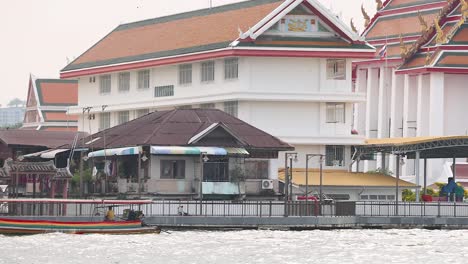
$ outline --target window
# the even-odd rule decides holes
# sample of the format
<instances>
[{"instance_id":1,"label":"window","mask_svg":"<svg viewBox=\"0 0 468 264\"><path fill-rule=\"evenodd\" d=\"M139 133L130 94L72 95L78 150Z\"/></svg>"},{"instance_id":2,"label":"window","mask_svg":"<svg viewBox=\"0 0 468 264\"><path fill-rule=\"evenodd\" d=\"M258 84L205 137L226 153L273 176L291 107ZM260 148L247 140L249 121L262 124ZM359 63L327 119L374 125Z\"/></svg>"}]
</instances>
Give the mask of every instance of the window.
<instances>
[{"instance_id":1,"label":"window","mask_svg":"<svg viewBox=\"0 0 468 264\"><path fill-rule=\"evenodd\" d=\"M119 73L119 77L118 88L119 92L128 92L130 88L130 73L128 72L121 72L123 73Z\"/></svg>"},{"instance_id":2,"label":"window","mask_svg":"<svg viewBox=\"0 0 468 264\"><path fill-rule=\"evenodd\" d=\"M230 101L228 102L224 102L224 112L225 112L233 116L237 117L238 113L238 102L236 101Z\"/></svg>"},{"instance_id":3,"label":"window","mask_svg":"<svg viewBox=\"0 0 468 264\"><path fill-rule=\"evenodd\" d=\"M368 195L361 195L360 198L360 200L368 200L369 199Z\"/></svg>"},{"instance_id":4,"label":"window","mask_svg":"<svg viewBox=\"0 0 468 264\"><path fill-rule=\"evenodd\" d=\"M138 71L138 89L148 89L150 85L149 83L150 81L150 71L148 70L141 70L143 71Z\"/></svg>"},{"instance_id":5,"label":"window","mask_svg":"<svg viewBox=\"0 0 468 264\"><path fill-rule=\"evenodd\" d=\"M109 94L111 91L111 75L104 75L100 76L100 94Z\"/></svg>"},{"instance_id":6,"label":"window","mask_svg":"<svg viewBox=\"0 0 468 264\"><path fill-rule=\"evenodd\" d=\"M201 63L201 81L204 82L214 81L215 68L215 64L214 61L209 61Z\"/></svg>"},{"instance_id":7,"label":"window","mask_svg":"<svg viewBox=\"0 0 468 264\"><path fill-rule=\"evenodd\" d=\"M137 118L141 117L149 113L149 109L140 109L136 111L136 118Z\"/></svg>"},{"instance_id":8,"label":"window","mask_svg":"<svg viewBox=\"0 0 468 264\"><path fill-rule=\"evenodd\" d=\"M250 160L246 159L244 162L245 169L246 173L246 178L251 179L268 179L269 173L269 161L267 160Z\"/></svg>"},{"instance_id":9,"label":"window","mask_svg":"<svg viewBox=\"0 0 468 264\"><path fill-rule=\"evenodd\" d=\"M101 113L99 117L99 130L103 130L109 128L110 126L110 113L108 112L104 113Z\"/></svg>"},{"instance_id":10,"label":"window","mask_svg":"<svg viewBox=\"0 0 468 264\"><path fill-rule=\"evenodd\" d=\"M192 82L192 64L181 64L183 65L179 65L179 84L191 84Z\"/></svg>"},{"instance_id":11,"label":"window","mask_svg":"<svg viewBox=\"0 0 468 264\"><path fill-rule=\"evenodd\" d=\"M205 109L213 109L215 108L215 104L213 103L208 103L204 104L200 104L200 108Z\"/></svg>"},{"instance_id":12,"label":"window","mask_svg":"<svg viewBox=\"0 0 468 264\"><path fill-rule=\"evenodd\" d=\"M163 179L184 179L185 177L185 160L161 160L160 165L161 169L161 173L160 178Z\"/></svg>"},{"instance_id":13,"label":"window","mask_svg":"<svg viewBox=\"0 0 468 264\"><path fill-rule=\"evenodd\" d=\"M341 167L345 166L344 157L344 146L340 146L328 145L326 147L326 166Z\"/></svg>"},{"instance_id":14,"label":"window","mask_svg":"<svg viewBox=\"0 0 468 264\"><path fill-rule=\"evenodd\" d=\"M345 80L346 78L346 60L344 59L327 59L327 79L340 80Z\"/></svg>"},{"instance_id":15,"label":"window","mask_svg":"<svg viewBox=\"0 0 468 264\"><path fill-rule=\"evenodd\" d=\"M122 124L128 122L129 120L129 111L120 111L122 112L118 112L118 124Z\"/></svg>"},{"instance_id":16,"label":"window","mask_svg":"<svg viewBox=\"0 0 468 264\"><path fill-rule=\"evenodd\" d=\"M387 200L395 200L395 195L387 195Z\"/></svg>"},{"instance_id":17,"label":"window","mask_svg":"<svg viewBox=\"0 0 468 264\"><path fill-rule=\"evenodd\" d=\"M238 58L229 58L224 60L224 73L225 79L237 79L238 77Z\"/></svg>"},{"instance_id":18,"label":"window","mask_svg":"<svg viewBox=\"0 0 468 264\"><path fill-rule=\"evenodd\" d=\"M345 123L345 103L327 103L326 106L326 122L329 123Z\"/></svg>"},{"instance_id":19,"label":"window","mask_svg":"<svg viewBox=\"0 0 468 264\"><path fill-rule=\"evenodd\" d=\"M204 165L203 170L203 177L204 181L213 182L228 182L229 180L229 175L228 171L229 165L227 161L225 160L221 160L217 161L210 161L202 164Z\"/></svg>"},{"instance_id":20,"label":"window","mask_svg":"<svg viewBox=\"0 0 468 264\"><path fill-rule=\"evenodd\" d=\"M172 85L168 85L166 86L159 86L155 87L155 97L161 97L170 96L174 96L174 86Z\"/></svg>"},{"instance_id":21,"label":"window","mask_svg":"<svg viewBox=\"0 0 468 264\"><path fill-rule=\"evenodd\" d=\"M377 200L378 198L378 196L376 195L369 195L369 199L372 200Z\"/></svg>"}]
</instances>

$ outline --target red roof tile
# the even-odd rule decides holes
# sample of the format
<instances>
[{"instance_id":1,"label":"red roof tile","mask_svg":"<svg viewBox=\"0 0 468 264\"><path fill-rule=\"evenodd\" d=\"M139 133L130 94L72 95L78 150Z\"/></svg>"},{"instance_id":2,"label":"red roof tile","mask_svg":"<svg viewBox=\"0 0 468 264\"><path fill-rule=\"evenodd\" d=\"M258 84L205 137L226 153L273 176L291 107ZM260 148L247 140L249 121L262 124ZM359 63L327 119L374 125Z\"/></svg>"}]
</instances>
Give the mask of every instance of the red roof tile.
<instances>
[{"instance_id":1,"label":"red roof tile","mask_svg":"<svg viewBox=\"0 0 468 264\"><path fill-rule=\"evenodd\" d=\"M37 89L39 94L38 95L40 99L42 105L64 105L69 106L78 104L78 85L77 81L69 80L45 79L37 79L36 82Z\"/></svg>"}]
</instances>

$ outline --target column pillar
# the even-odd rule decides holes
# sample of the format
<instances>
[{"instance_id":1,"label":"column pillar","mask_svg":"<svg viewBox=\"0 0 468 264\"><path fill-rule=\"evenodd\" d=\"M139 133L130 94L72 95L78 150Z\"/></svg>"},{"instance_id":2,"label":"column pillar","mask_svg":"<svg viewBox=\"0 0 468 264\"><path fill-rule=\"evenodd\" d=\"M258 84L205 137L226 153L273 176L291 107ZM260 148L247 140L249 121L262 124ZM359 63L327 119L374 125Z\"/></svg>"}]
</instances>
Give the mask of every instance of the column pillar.
<instances>
[{"instance_id":1,"label":"column pillar","mask_svg":"<svg viewBox=\"0 0 468 264\"><path fill-rule=\"evenodd\" d=\"M360 135L365 133L366 115L366 102L360 102L354 104L355 109L354 122L354 129L356 129ZM367 69L362 69L358 68L356 74L356 92L359 93L366 93L367 79Z\"/></svg>"},{"instance_id":2,"label":"column pillar","mask_svg":"<svg viewBox=\"0 0 468 264\"><path fill-rule=\"evenodd\" d=\"M415 154L415 175L417 188L416 191L416 202L419 202L420 200L420 178L419 171L420 157L420 153L418 150Z\"/></svg>"},{"instance_id":3,"label":"column pillar","mask_svg":"<svg viewBox=\"0 0 468 264\"><path fill-rule=\"evenodd\" d=\"M430 115L429 124L429 135L434 136L440 136L444 134L444 73L435 72L430 74L429 101L429 117Z\"/></svg>"},{"instance_id":4,"label":"column pillar","mask_svg":"<svg viewBox=\"0 0 468 264\"><path fill-rule=\"evenodd\" d=\"M374 130L377 129L377 111L379 84L378 78L379 72L379 68L369 68L368 71L366 101L366 113L365 134L366 138L375 138L376 134ZM370 161L364 161L364 171L372 170L376 166L370 166L375 164Z\"/></svg>"}]
</instances>

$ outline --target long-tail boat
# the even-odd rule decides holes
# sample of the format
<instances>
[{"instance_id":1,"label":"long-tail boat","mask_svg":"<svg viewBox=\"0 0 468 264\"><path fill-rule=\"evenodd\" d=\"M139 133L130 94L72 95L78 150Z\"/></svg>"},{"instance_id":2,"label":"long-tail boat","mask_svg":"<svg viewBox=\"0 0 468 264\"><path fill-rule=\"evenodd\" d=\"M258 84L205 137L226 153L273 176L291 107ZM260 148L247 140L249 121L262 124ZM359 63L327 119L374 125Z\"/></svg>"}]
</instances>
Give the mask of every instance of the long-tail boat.
<instances>
[{"instance_id":1,"label":"long-tail boat","mask_svg":"<svg viewBox=\"0 0 468 264\"><path fill-rule=\"evenodd\" d=\"M149 226L144 225L143 220L136 216L132 207L151 203L151 201L145 200L82 200L60 199L0 199L0 205L3 205L4 213L9 215L5 217L0 217L0 234L20 235L27 234L36 234L58 232L74 234L130 234L161 233L159 227ZM80 206L80 204L88 206L92 211L88 221L88 217L85 217L86 221L69 221L66 211L72 206ZM47 205L51 212L56 213L57 208L60 207L61 213L59 216L51 214L39 216L30 215L29 213L15 214L19 209L25 205L32 207L33 204L38 207L42 205L44 207ZM106 208L109 207L115 207L124 212L123 218L118 221L105 221L97 210L100 208ZM125 216L129 212L133 212L133 218Z\"/></svg>"},{"instance_id":2,"label":"long-tail boat","mask_svg":"<svg viewBox=\"0 0 468 264\"><path fill-rule=\"evenodd\" d=\"M142 222L140 220L128 221L111 221L89 222L52 221L46 220L32 220L14 219L0 218L0 234L11 234L15 235L28 234L36 234L56 232L75 234L123 234L159 233L160 229L157 227L146 227L142 226Z\"/></svg>"}]
</instances>

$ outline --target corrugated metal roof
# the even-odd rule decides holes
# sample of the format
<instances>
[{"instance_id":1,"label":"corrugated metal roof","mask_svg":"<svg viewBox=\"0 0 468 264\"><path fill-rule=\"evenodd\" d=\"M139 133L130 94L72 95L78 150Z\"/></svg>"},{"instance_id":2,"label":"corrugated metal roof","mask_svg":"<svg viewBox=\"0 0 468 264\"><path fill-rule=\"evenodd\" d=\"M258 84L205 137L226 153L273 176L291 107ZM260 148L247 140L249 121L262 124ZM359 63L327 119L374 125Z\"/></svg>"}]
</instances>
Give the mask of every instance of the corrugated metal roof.
<instances>
[{"instance_id":1,"label":"corrugated metal roof","mask_svg":"<svg viewBox=\"0 0 468 264\"><path fill-rule=\"evenodd\" d=\"M323 179L323 186L349 186L364 187L368 186L375 187L394 187L396 184L396 178L384 174L364 173L355 173L344 170L323 170L322 181ZM293 176L292 178L293 184L305 186L306 182L306 170L299 168L297 169L293 169ZM318 169L308 169L308 182L309 186L320 186L320 173ZM401 180L399 180L399 186L403 187L413 188L417 186L412 183ZM278 175L279 179L284 181L284 168L279 170Z\"/></svg>"},{"instance_id":2,"label":"corrugated metal roof","mask_svg":"<svg viewBox=\"0 0 468 264\"><path fill-rule=\"evenodd\" d=\"M190 139L214 123L221 123L235 138L228 140L224 137L217 138L214 134L208 133L205 138L212 137L209 142L217 142L216 147L238 147L250 149L283 150L293 150L292 146L271 135L252 126L247 123L220 110L214 109L175 109L175 110L155 112L151 113L139 118L128 122L105 130L90 136L83 140L83 142L88 142L94 139L93 143L83 145L90 148L99 149L104 148L105 141L105 148L112 148L136 146L187 146ZM206 146L206 142L201 139L196 143L189 146Z\"/></svg>"},{"instance_id":3,"label":"corrugated metal roof","mask_svg":"<svg viewBox=\"0 0 468 264\"><path fill-rule=\"evenodd\" d=\"M462 139L468 139L468 136L431 136L427 137L418 137L396 138L389 138L371 139L367 139L366 141L366 145L405 145L416 144L425 143L433 141L443 140Z\"/></svg>"},{"instance_id":4,"label":"corrugated metal roof","mask_svg":"<svg viewBox=\"0 0 468 264\"><path fill-rule=\"evenodd\" d=\"M82 132L60 131L52 131L30 130L16 129L12 130L0 130L0 142L3 142L7 145L40 146L50 148L55 148L64 145L72 143L77 133L79 133L80 137L87 134Z\"/></svg>"}]
</instances>

